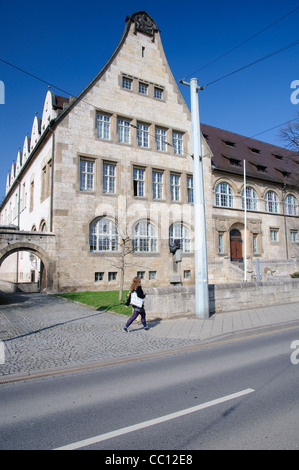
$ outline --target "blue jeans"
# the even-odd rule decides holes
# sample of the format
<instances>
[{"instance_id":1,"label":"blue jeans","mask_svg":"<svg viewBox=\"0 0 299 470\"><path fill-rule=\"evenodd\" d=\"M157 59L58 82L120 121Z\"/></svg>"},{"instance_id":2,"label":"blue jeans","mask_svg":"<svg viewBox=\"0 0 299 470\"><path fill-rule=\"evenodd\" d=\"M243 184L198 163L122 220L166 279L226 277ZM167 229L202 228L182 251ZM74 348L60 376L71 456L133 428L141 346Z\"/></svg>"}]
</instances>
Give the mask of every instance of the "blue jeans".
<instances>
[{"instance_id":1,"label":"blue jeans","mask_svg":"<svg viewBox=\"0 0 299 470\"><path fill-rule=\"evenodd\" d=\"M138 316L139 315L141 315L141 321L144 327L146 326L146 313L144 308L133 307L133 313L131 317L128 320L126 324L126 327L129 327Z\"/></svg>"}]
</instances>

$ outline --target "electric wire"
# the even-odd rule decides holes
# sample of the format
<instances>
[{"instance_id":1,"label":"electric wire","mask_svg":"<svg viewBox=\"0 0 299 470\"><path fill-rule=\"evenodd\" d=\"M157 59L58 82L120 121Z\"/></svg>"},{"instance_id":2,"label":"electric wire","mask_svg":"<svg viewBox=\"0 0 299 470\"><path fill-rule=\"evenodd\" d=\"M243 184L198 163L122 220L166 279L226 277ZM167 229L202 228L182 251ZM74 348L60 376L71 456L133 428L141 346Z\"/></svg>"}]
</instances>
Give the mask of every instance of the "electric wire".
<instances>
[{"instance_id":1,"label":"electric wire","mask_svg":"<svg viewBox=\"0 0 299 470\"><path fill-rule=\"evenodd\" d=\"M219 60L237 49L245 44L272 27L287 17L296 12L299 8L299 6L297 6L297 7L286 14L279 18L275 21L248 38L222 54L210 62L203 66L198 69L192 73L186 76L185 79L188 78L194 74L195 74L213 64Z\"/></svg>"},{"instance_id":2,"label":"electric wire","mask_svg":"<svg viewBox=\"0 0 299 470\"><path fill-rule=\"evenodd\" d=\"M285 46L254 61L231 72L202 86L202 89L206 88L206 87L216 83L235 74L252 66L265 60L269 58L293 47L299 44L299 39Z\"/></svg>"}]
</instances>

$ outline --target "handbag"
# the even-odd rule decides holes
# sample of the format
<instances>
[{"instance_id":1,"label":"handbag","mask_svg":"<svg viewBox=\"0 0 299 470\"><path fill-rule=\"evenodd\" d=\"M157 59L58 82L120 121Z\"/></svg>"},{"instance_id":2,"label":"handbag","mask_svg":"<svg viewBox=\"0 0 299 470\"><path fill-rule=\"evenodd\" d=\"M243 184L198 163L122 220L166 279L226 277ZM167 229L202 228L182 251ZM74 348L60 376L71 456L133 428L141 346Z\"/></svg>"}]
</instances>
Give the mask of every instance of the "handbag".
<instances>
[{"instance_id":1,"label":"handbag","mask_svg":"<svg viewBox=\"0 0 299 470\"><path fill-rule=\"evenodd\" d=\"M134 307L142 308L144 300L144 299L139 298L136 292L132 292L131 295L130 304Z\"/></svg>"}]
</instances>

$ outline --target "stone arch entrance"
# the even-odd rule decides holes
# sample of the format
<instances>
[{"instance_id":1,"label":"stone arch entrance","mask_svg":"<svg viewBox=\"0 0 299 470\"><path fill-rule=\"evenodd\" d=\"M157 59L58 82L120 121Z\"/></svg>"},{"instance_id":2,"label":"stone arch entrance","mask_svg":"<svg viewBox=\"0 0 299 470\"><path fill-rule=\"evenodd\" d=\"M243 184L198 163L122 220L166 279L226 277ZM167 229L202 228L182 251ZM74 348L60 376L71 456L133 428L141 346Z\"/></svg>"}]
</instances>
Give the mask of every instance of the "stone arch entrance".
<instances>
[{"instance_id":1,"label":"stone arch entrance","mask_svg":"<svg viewBox=\"0 0 299 470\"><path fill-rule=\"evenodd\" d=\"M36 232L25 232L6 230L0 230L0 265L12 254L23 251L28 252L36 256L40 261L40 285L41 291L47 291L48 293L52 293L54 289L54 278L56 270L55 245L55 238L54 234L47 234Z\"/></svg>"},{"instance_id":2,"label":"stone arch entrance","mask_svg":"<svg viewBox=\"0 0 299 470\"><path fill-rule=\"evenodd\" d=\"M233 228L230 232L230 253L231 261L243 261L242 241L242 237L241 233L237 228Z\"/></svg>"}]
</instances>

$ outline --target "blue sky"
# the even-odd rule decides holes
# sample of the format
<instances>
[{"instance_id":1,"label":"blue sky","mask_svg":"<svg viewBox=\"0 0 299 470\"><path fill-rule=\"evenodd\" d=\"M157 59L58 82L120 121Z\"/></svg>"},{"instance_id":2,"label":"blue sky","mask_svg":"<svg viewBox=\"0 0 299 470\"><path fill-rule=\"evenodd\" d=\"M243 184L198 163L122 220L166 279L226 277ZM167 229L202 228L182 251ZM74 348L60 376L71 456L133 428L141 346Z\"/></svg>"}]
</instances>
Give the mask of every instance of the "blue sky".
<instances>
[{"instance_id":1,"label":"blue sky","mask_svg":"<svg viewBox=\"0 0 299 470\"><path fill-rule=\"evenodd\" d=\"M299 1L286 0L256 1L245 2L235 1L189 2L161 0L123 2L118 0L107 2L96 0L81 1L57 0L0 0L0 59L7 61L74 95L78 95L106 63L119 41L124 29L126 16L141 10L146 10L158 25L167 59L177 82L181 79L197 77L200 85L205 85L292 43L299 40L299 9L211 65L206 65L284 16L299 6ZM291 83L299 78L299 44L206 87L199 95L201 122L247 136L252 136L295 118L299 110L299 105L291 103ZM32 124L36 112L41 118L44 101L48 86L0 61L0 80L5 84L5 104L0 104L0 202L5 194L6 177L27 133L31 135ZM274 129L255 138L278 145L283 145L278 136L279 129ZM190 107L190 88L179 84L186 102ZM59 90L51 88L57 94L64 94Z\"/></svg>"}]
</instances>

